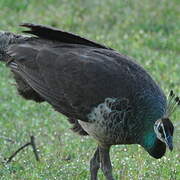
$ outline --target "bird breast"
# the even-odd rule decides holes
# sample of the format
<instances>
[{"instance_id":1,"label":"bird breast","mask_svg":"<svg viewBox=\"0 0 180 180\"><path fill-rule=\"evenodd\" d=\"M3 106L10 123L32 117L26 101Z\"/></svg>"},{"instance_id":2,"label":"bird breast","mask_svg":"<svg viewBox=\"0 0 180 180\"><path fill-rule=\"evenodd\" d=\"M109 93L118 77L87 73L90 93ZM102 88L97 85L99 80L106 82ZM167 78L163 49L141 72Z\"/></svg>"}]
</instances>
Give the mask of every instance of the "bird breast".
<instances>
[{"instance_id":1,"label":"bird breast","mask_svg":"<svg viewBox=\"0 0 180 180\"><path fill-rule=\"evenodd\" d=\"M106 98L104 102L100 104L96 107L92 109L91 113L89 114L88 115L89 122L86 122L79 120L79 122L82 127L89 135L93 137L98 141L103 144L118 144L131 143L130 141L130 137L131 133L129 131L128 123L127 123L130 117L129 115L131 114L131 110L128 104L128 100L124 98L120 99L116 98Z\"/></svg>"}]
</instances>

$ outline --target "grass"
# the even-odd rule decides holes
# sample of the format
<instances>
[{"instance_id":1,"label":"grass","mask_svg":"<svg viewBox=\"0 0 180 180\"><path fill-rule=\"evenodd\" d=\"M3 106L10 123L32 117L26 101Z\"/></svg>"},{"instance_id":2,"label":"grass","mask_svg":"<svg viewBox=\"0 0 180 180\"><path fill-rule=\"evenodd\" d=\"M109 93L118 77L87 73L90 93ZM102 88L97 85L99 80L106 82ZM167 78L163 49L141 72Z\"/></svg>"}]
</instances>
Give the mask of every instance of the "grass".
<instances>
[{"instance_id":1,"label":"grass","mask_svg":"<svg viewBox=\"0 0 180 180\"><path fill-rule=\"evenodd\" d=\"M19 33L22 29L17 25L23 22L30 22L50 25L56 27L79 34L88 38L110 46L123 53L133 57L146 69L151 73L155 80L159 83L166 93L173 88L178 94L180 91L180 78L179 74L180 68L180 20L180 16L179 12L180 4L179 0L167 1L169 0L153 0L149 1L131 0L90 0L47 0L41 1L31 0L0 0L0 15L1 19L0 24L1 29ZM24 100L16 94L16 88L11 84L14 82L9 71L4 65L0 64L0 162L12 154L16 149L29 140L29 135L34 133L41 158L41 162L36 162L31 148L26 149L17 156L12 163L8 164L0 163L0 179L5 180L51 180L55 179L66 180L85 180L89 178L89 160L95 149L96 143L89 137L81 137L72 133L69 129L70 127L65 117L58 113L53 111L51 107L46 103L39 105L33 102ZM156 160L150 157L142 148L137 145L130 145L114 146L111 151L114 175L119 180L176 180L180 179L180 124L178 120L180 117L180 112L173 115L172 120L176 128L174 136L174 150L172 153L168 152L162 159ZM4 137L12 138L16 143L7 142ZM105 179L100 171L99 180Z\"/></svg>"}]
</instances>

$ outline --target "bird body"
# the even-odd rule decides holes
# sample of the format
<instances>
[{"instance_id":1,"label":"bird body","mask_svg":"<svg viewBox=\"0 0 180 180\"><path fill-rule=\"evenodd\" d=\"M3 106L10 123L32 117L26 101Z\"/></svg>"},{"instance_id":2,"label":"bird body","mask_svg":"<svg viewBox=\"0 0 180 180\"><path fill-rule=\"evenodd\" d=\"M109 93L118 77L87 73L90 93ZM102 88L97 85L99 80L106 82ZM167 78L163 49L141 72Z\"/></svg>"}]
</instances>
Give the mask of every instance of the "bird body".
<instances>
[{"instance_id":1,"label":"bird body","mask_svg":"<svg viewBox=\"0 0 180 180\"><path fill-rule=\"evenodd\" d=\"M147 150L150 155L156 158L162 157L166 150L166 145L158 139L154 130L154 125L157 120L162 118L166 115L167 105L166 98L162 90L146 71L132 59L119 53L112 49L70 33L39 25L27 24L22 25L31 29L28 33L36 35L38 37L30 37L10 34L5 36L5 34L0 36L0 41L2 45L2 39L7 39L2 47L3 55L2 61L6 61L7 65L11 68L17 83L17 88L20 95L27 99L31 99L40 102L47 101L59 112L67 116L70 122L74 125L73 129L83 135L89 135L93 137L98 141L99 145L93 158L99 162L103 155L108 153L108 149L111 145L120 144L140 144ZM97 173L92 170L91 175L92 179L96 179ZM107 174L104 169L104 173L107 179L113 179L112 175ZM93 159L92 164L98 166ZM112 169L110 164L107 169ZM104 147L103 151L101 147Z\"/></svg>"}]
</instances>

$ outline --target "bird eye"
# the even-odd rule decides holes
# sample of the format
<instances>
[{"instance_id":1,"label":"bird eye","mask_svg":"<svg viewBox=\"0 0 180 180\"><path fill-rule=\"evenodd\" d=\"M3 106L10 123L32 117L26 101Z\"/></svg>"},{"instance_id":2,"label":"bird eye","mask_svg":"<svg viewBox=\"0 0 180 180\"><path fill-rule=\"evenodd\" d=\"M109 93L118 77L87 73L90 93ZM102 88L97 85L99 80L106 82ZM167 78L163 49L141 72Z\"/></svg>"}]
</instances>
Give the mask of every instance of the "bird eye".
<instances>
[{"instance_id":1,"label":"bird eye","mask_svg":"<svg viewBox=\"0 0 180 180\"><path fill-rule=\"evenodd\" d=\"M158 130L162 135L163 131L162 126L159 126L158 129Z\"/></svg>"},{"instance_id":2,"label":"bird eye","mask_svg":"<svg viewBox=\"0 0 180 180\"><path fill-rule=\"evenodd\" d=\"M162 126L158 126L158 131L160 131L161 127Z\"/></svg>"},{"instance_id":3,"label":"bird eye","mask_svg":"<svg viewBox=\"0 0 180 180\"><path fill-rule=\"evenodd\" d=\"M159 126L158 129L159 133L160 133L162 138L165 138L165 135L164 135L162 126Z\"/></svg>"}]
</instances>

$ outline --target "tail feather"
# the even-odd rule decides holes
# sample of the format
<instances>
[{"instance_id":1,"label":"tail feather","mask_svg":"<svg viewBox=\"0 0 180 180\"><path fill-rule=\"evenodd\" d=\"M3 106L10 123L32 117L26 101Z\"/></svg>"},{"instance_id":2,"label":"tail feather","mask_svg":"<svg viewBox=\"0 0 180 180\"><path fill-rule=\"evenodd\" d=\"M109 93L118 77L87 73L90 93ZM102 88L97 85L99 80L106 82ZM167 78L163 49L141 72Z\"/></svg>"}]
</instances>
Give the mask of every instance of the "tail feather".
<instances>
[{"instance_id":1,"label":"tail feather","mask_svg":"<svg viewBox=\"0 0 180 180\"><path fill-rule=\"evenodd\" d=\"M43 102L44 100L37 92L33 90L33 88L29 86L29 85L18 73L18 68L16 62L14 62L12 58L7 54L7 51L10 46L10 45L18 43L23 42L30 37L19 35L18 35L8 32L0 32L0 61L4 62L10 67L12 72L14 76L15 82L16 80L17 89L20 95L26 99L31 100L33 100L37 102Z\"/></svg>"},{"instance_id":2,"label":"tail feather","mask_svg":"<svg viewBox=\"0 0 180 180\"><path fill-rule=\"evenodd\" d=\"M5 52L8 47L10 43L11 37L12 39L12 34L7 32L0 32L0 61L6 61L7 60L7 56Z\"/></svg>"},{"instance_id":3,"label":"tail feather","mask_svg":"<svg viewBox=\"0 0 180 180\"><path fill-rule=\"evenodd\" d=\"M7 62L9 60L9 56L6 53L7 50L9 46L13 44L17 44L23 42L24 42L28 39L30 38L30 37L26 35L27 36L23 35L20 35L9 32L0 31L0 61L1 61Z\"/></svg>"}]
</instances>

